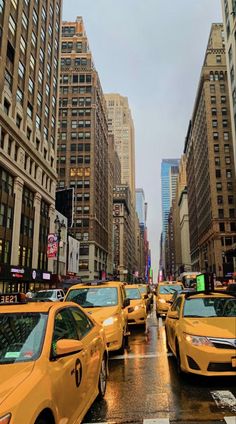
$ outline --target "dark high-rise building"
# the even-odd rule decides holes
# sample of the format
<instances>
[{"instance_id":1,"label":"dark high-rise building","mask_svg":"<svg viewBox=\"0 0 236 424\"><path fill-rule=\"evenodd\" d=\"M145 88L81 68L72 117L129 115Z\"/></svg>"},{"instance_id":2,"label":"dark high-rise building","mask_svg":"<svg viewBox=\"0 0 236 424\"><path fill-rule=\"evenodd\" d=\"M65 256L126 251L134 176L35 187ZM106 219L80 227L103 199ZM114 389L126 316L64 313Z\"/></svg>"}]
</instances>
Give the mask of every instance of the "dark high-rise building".
<instances>
[{"instance_id":1,"label":"dark high-rise building","mask_svg":"<svg viewBox=\"0 0 236 424\"><path fill-rule=\"evenodd\" d=\"M61 52L61 72L59 117L60 123L58 145L58 188L74 187L75 197L74 225L71 231L80 243L80 275L83 280L91 280L99 277L107 271L108 245L108 212L113 210L107 204L113 200L108 191L108 144L108 129L106 113L106 106L98 74L94 65L82 18L78 17L75 22L63 22L62 27Z\"/></svg>"}]
</instances>

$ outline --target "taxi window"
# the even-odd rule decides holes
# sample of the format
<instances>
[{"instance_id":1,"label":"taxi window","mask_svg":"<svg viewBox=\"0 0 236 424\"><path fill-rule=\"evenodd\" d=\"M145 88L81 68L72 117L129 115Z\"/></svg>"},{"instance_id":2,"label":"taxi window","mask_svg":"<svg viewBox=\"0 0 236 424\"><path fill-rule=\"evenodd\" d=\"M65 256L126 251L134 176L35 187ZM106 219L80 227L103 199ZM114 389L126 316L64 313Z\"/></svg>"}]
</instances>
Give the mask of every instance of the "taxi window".
<instances>
[{"instance_id":1,"label":"taxi window","mask_svg":"<svg viewBox=\"0 0 236 424\"><path fill-rule=\"evenodd\" d=\"M182 286L180 285L164 285L159 287L159 294L172 294L176 292L177 290L178 292L182 290Z\"/></svg>"},{"instance_id":2,"label":"taxi window","mask_svg":"<svg viewBox=\"0 0 236 424\"><path fill-rule=\"evenodd\" d=\"M80 308L70 308L70 310L75 321L76 328L77 330L78 336L80 340L87 335L94 326L94 325L90 319L83 313L84 312L78 309Z\"/></svg>"},{"instance_id":3,"label":"taxi window","mask_svg":"<svg viewBox=\"0 0 236 424\"><path fill-rule=\"evenodd\" d=\"M236 298L205 297L207 298L198 298L186 299L184 307L184 317L205 317L209 318L214 317L236 317Z\"/></svg>"},{"instance_id":4,"label":"taxi window","mask_svg":"<svg viewBox=\"0 0 236 424\"><path fill-rule=\"evenodd\" d=\"M180 297L178 297L174 302L171 308L172 311L178 311L179 314L180 312L181 305L182 301L182 298Z\"/></svg>"},{"instance_id":5,"label":"taxi window","mask_svg":"<svg viewBox=\"0 0 236 424\"><path fill-rule=\"evenodd\" d=\"M25 362L35 360L40 356L42 349L48 315L43 313L10 313L8 314L0 314L0 364L7 364L19 362Z\"/></svg>"},{"instance_id":6,"label":"taxi window","mask_svg":"<svg viewBox=\"0 0 236 424\"><path fill-rule=\"evenodd\" d=\"M74 339L78 340L78 336L75 323L69 310L69 308L64 308L57 313L55 319L54 326L52 344L52 349L54 354L55 352L55 345L58 340L63 339Z\"/></svg>"},{"instance_id":7,"label":"taxi window","mask_svg":"<svg viewBox=\"0 0 236 424\"><path fill-rule=\"evenodd\" d=\"M106 307L113 306L118 304L118 295L116 287L89 287L87 288L82 288L70 290L66 298L66 301L72 301L77 303L85 308Z\"/></svg>"},{"instance_id":8,"label":"taxi window","mask_svg":"<svg viewBox=\"0 0 236 424\"><path fill-rule=\"evenodd\" d=\"M138 288L125 288L126 294L128 298L132 300L133 299L141 299L141 294Z\"/></svg>"}]
</instances>

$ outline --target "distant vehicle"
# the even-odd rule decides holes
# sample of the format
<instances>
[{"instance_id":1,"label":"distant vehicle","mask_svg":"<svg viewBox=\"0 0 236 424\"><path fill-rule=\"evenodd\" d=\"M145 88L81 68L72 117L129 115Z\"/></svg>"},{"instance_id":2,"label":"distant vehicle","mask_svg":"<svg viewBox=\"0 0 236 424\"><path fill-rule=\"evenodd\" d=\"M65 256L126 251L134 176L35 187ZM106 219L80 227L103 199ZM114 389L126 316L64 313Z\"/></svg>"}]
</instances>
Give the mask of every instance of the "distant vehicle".
<instances>
[{"instance_id":1,"label":"distant vehicle","mask_svg":"<svg viewBox=\"0 0 236 424\"><path fill-rule=\"evenodd\" d=\"M202 273L200 272L184 272L180 274L177 280L183 284L185 288L194 287L196 286L196 277Z\"/></svg>"},{"instance_id":2,"label":"distant vehicle","mask_svg":"<svg viewBox=\"0 0 236 424\"><path fill-rule=\"evenodd\" d=\"M65 294L63 290L61 289L52 289L50 290L41 290L35 293L33 297L33 300L37 299L41 299L43 300L48 299L51 301L63 301L65 296Z\"/></svg>"},{"instance_id":3,"label":"distant vehicle","mask_svg":"<svg viewBox=\"0 0 236 424\"><path fill-rule=\"evenodd\" d=\"M126 296L130 299L130 306L128 309L128 324L131 325L143 325L145 329L146 325L147 314L146 309L146 300L148 296L147 294L142 295L139 285L131 284L129 285L125 285Z\"/></svg>"},{"instance_id":4,"label":"distant vehicle","mask_svg":"<svg viewBox=\"0 0 236 424\"><path fill-rule=\"evenodd\" d=\"M160 316L166 316L167 313L170 307L170 301L172 297L175 292L179 292L183 290L183 284L179 282L162 282L158 284L156 294L156 314L157 318Z\"/></svg>"}]
</instances>

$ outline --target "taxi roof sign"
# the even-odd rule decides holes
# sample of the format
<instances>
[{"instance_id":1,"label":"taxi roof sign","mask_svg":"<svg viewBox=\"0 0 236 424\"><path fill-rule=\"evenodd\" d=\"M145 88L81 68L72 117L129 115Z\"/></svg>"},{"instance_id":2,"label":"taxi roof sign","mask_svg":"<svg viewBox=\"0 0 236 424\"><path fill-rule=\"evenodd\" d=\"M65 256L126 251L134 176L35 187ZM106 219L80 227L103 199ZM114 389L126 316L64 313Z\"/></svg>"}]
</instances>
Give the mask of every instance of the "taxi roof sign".
<instances>
[{"instance_id":1,"label":"taxi roof sign","mask_svg":"<svg viewBox=\"0 0 236 424\"><path fill-rule=\"evenodd\" d=\"M196 290L197 292L201 292L205 291L206 293L212 291L214 291L214 281L213 274L205 273L203 273L196 276Z\"/></svg>"},{"instance_id":2,"label":"taxi roof sign","mask_svg":"<svg viewBox=\"0 0 236 424\"><path fill-rule=\"evenodd\" d=\"M13 304L26 303L27 301L26 297L24 293L16 292L18 293L8 293L0 294L0 304Z\"/></svg>"}]
</instances>

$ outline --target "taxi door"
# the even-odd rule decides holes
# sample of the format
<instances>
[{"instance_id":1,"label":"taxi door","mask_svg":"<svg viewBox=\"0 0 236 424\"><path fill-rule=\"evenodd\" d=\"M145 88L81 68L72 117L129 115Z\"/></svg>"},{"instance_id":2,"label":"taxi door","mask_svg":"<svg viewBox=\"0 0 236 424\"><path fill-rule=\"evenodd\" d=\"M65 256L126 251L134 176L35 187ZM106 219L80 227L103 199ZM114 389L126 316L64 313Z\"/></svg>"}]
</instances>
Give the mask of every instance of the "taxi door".
<instances>
[{"instance_id":1,"label":"taxi door","mask_svg":"<svg viewBox=\"0 0 236 424\"><path fill-rule=\"evenodd\" d=\"M55 317L52 341L52 351L49 371L51 375L52 387L52 398L58 406L59 421L63 419L68 423L74 423L83 410L87 402L87 384L88 349L84 345L84 349L78 353L70 354L60 358L56 358L55 353L56 342L60 339L78 339L76 327L69 307L62 309L56 313Z\"/></svg>"},{"instance_id":2,"label":"taxi door","mask_svg":"<svg viewBox=\"0 0 236 424\"><path fill-rule=\"evenodd\" d=\"M76 326L79 338L83 343L86 348L87 352L87 395L93 396L98 386L98 380L102 358L104 350L104 343L102 338L99 332L99 328L93 324L93 323L86 314L82 313L84 312L78 308L71 308L71 311L76 324Z\"/></svg>"},{"instance_id":3,"label":"taxi door","mask_svg":"<svg viewBox=\"0 0 236 424\"><path fill-rule=\"evenodd\" d=\"M167 330L169 344L172 350L175 351L175 343L177 331L179 324L180 314L180 310L182 301L182 297L178 297L172 306L168 315L168 319ZM178 319L174 318L171 317L171 312L178 312Z\"/></svg>"}]
</instances>

